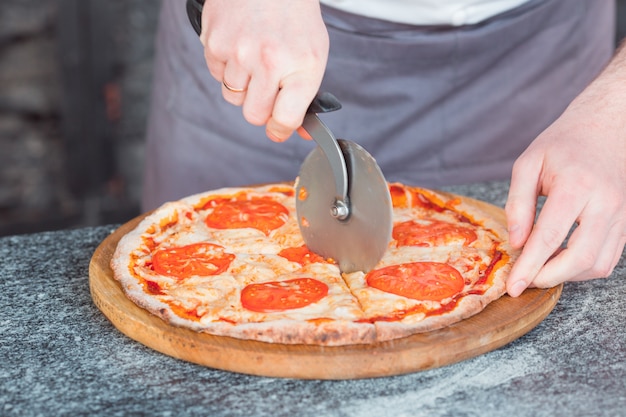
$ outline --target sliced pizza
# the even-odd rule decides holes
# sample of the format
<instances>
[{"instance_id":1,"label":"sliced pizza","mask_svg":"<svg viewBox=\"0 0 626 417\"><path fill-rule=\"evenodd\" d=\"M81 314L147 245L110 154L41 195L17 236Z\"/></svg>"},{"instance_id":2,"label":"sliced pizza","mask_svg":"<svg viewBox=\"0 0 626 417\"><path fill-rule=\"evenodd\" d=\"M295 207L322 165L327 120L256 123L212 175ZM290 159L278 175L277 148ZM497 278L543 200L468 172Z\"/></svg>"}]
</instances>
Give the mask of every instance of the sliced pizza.
<instances>
[{"instance_id":1,"label":"sliced pizza","mask_svg":"<svg viewBox=\"0 0 626 417\"><path fill-rule=\"evenodd\" d=\"M393 235L386 254L373 271L342 274L334 260L324 258L308 250L300 234L295 214L294 188L287 184L271 184L260 187L227 188L203 193L165 204L145 217L134 230L122 238L112 259L112 268L126 295L137 304L171 324L210 334L274 343L299 343L325 345L366 344L392 339L449 325L481 311L485 305L503 294L506 274L515 254L507 245L504 228L469 200L399 184L390 184L394 215Z\"/></svg>"}]
</instances>

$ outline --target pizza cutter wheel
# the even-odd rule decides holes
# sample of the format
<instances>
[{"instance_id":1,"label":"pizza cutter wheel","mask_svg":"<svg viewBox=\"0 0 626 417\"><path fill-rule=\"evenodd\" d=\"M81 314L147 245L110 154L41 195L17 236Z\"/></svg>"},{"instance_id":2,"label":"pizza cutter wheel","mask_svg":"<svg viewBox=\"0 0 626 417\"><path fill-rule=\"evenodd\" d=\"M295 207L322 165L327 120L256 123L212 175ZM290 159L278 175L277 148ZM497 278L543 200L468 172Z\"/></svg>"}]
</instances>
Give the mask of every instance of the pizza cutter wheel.
<instances>
[{"instance_id":1,"label":"pizza cutter wheel","mask_svg":"<svg viewBox=\"0 0 626 417\"><path fill-rule=\"evenodd\" d=\"M388 184L374 158L362 146L347 140L338 140L316 114L341 109L339 101L330 93L319 93L307 111L302 127L319 145L310 153L302 164L296 184L296 208L300 230L307 246L312 251L335 260L343 272L369 271L379 262L387 248L391 238L392 218L392 207Z\"/></svg>"}]
</instances>

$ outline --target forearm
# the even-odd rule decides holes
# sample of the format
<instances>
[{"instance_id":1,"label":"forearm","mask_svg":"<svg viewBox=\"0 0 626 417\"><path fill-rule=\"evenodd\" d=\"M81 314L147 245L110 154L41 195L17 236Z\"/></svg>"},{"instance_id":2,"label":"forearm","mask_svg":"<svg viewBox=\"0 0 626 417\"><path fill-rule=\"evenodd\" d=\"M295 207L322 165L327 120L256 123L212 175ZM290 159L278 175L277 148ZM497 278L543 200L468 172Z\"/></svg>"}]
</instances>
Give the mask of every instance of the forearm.
<instances>
[{"instance_id":1,"label":"forearm","mask_svg":"<svg viewBox=\"0 0 626 417\"><path fill-rule=\"evenodd\" d=\"M614 119L613 122L617 123L616 128L626 129L626 40L624 40L617 49L613 57L602 72L596 78L572 103L570 107L582 106L583 108L591 104L597 112L606 112Z\"/></svg>"}]
</instances>

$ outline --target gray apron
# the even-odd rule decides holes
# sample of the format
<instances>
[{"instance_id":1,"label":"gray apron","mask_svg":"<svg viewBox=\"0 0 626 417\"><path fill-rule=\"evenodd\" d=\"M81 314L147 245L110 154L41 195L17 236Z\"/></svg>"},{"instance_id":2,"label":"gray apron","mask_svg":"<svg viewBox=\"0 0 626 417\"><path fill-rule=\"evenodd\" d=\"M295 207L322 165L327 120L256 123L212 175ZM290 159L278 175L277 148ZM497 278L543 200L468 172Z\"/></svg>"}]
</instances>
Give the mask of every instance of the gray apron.
<instances>
[{"instance_id":1,"label":"gray apron","mask_svg":"<svg viewBox=\"0 0 626 417\"><path fill-rule=\"evenodd\" d=\"M353 140L365 147L376 158L388 180L429 187L508 178L514 161L536 136L558 117L574 97L598 74L613 53L615 10L614 0L531 0L526 4L476 25L459 27L419 27L367 18L323 7L324 18L330 34L330 55L322 89L334 93L344 106L340 111L321 116L338 137ZM315 144L295 136L283 143L274 143L265 137L264 128L246 124L239 108L226 103L221 97L221 84L210 76L204 60L202 47L186 16L184 0L164 0L158 34L153 93L147 133L143 195L143 209L148 210L164 202L206 190L223 187L293 180L302 161Z\"/></svg>"}]
</instances>

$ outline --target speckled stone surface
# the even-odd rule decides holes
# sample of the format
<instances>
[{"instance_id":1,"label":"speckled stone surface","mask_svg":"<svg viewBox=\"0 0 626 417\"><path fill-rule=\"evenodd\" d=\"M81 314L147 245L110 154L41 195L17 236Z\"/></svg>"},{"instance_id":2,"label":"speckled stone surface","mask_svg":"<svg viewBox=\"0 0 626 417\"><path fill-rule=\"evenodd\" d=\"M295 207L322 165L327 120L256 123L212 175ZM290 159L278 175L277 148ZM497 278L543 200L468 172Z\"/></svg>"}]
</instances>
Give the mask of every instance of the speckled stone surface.
<instances>
[{"instance_id":1,"label":"speckled stone surface","mask_svg":"<svg viewBox=\"0 0 626 417\"><path fill-rule=\"evenodd\" d=\"M450 416L626 416L626 260L624 255L610 279L566 284L560 300L551 314L534 330L503 348L463 362L437 369L395 377L345 381L309 381L257 377L214 370L168 357L139 344L117 331L91 301L88 278L88 264L95 249L115 227L111 226L0 238L0 416L104 415L109 416L147 415L167 416ZM502 182L447 189L503 206L508 186Z\"/></svg>"}]
</instances>

